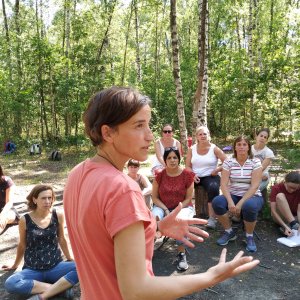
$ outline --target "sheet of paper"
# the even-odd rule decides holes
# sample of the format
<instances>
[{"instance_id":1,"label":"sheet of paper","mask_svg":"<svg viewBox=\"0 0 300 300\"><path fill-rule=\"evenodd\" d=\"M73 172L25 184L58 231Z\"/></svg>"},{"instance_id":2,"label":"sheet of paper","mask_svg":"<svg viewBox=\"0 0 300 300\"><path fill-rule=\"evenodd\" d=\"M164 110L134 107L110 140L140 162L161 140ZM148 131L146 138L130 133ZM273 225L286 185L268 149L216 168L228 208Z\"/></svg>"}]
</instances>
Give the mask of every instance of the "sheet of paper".
<instances>
[{"instance_id":1,"label":"sheet of paper","mask_svg":"<svg viewBox=\"0 0 300 300\"><path fill-rule=\"evenodd\" d=\"M293 235L289 237L285 237L279 238L277 240L278 242L283 244L289 247L295 247L300 246L300 235L298 235L298 231L296 230L291 230L293 231Z\"/></svg>"}]
</instances>

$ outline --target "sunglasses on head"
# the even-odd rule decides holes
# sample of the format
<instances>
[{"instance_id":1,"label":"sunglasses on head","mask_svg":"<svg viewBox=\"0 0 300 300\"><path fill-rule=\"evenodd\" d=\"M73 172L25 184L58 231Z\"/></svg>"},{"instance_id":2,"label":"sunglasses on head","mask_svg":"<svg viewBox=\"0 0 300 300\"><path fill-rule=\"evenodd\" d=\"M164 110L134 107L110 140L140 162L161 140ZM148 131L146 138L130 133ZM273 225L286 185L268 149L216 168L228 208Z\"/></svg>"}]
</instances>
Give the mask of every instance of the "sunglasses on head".
<instances>
[{"instance_id":1,"label":"sunglasses on head","mask_svg":"<svg viewBox=\"0 0 300 300\"><path fill-rule=\"evenodd\" d=\"M168 134L172 133L172 130L163 130L163 134L164 132L165 134L168 133Z\"/></svg>"},{"instance_id":2,"label":"sunglasses on head","mask_svg":"<svg viewBox=\"0 0 300 300\"><path fill-rule=\"evenodd\" d=\"M164 151L171 151L178 150L178 148L176 147L168 147L164 149L166 150Z\"/></svg>"}]
</instances>

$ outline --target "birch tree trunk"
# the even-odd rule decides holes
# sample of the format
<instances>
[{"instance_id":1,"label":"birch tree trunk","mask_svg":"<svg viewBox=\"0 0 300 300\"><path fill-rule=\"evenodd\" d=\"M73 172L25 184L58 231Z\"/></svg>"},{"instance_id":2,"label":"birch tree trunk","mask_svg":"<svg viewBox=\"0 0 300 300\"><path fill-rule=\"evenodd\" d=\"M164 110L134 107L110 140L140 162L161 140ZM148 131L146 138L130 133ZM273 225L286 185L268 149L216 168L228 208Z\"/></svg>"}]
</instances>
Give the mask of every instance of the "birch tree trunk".
<instances>
[{"instance_id":1,"label":"birch tree trunk","mask_svg":"<svg viewBox=\"0 0 300 300\"><path fill-rule=\"evenodd\" d=\"M193 109L193 120L192 122L194 130L198 126L202 125L207 126L207 106L208 84L208 22L208 0L198 0L199 20L198 43L198 80L197 87L194 98Z\"/></svg>"},{"instance_id":2,"label":"birch tree trunk","mask_svg":"<svg viewBox=\"0 0 300 300\"><path fill-rule=\"evenodd\" d=\"M180 141L182 144L184 152L187 148L187 134L185 116L184 103L183 96L181 79L180 70L179 53L178 40L177 30L176 11L176 0L171 0L170 19L171 30L172 46L173 68L173 75L175 83L176 88L177 110L178 117L179 121L180 137Z\"/></svg>"},{"instance_id":3,"label":"birch tree trunk","mask_svg":"<svg viewBox=\"0 0 300 300\"><path fill-rule=\"evenodd\" d=\"M136 61L137 77L138 83L140 83L142 79L141 63L140 58L139 33L139 26L138 9L137 0L134 0L134 9L135 27L135 32L136 50Z\"/></svg>"}]
</instances>

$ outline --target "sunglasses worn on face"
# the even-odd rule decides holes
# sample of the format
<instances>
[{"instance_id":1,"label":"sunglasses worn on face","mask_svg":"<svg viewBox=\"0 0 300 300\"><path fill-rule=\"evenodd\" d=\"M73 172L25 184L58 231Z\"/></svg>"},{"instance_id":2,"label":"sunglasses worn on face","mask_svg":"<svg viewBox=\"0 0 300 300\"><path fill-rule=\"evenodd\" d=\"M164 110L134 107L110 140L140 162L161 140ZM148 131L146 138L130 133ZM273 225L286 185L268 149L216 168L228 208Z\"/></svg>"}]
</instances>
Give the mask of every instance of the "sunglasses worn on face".
<instances>
[{"instance_id":1,"label":"sunglasses worn on face","mask_svg":"<svg viewBox=\"0 0 300 300\"><path fill-rule=\"evenodd\" d=\"M178 148L176 147L168 147L164 149L166 150L164 151L171 151L178 150Z\"/></svg>"},{"instance_id":2,"label":"sunglasses worn on face","mask_svg":"<svg viewBox=\"0 0 300 300\"><path fill-rule=\"evenodd\" d=\"M168 132L168 134L172 133L172 130L163 130L163 133L167 134Z\"/></svg>"}]
</instances>

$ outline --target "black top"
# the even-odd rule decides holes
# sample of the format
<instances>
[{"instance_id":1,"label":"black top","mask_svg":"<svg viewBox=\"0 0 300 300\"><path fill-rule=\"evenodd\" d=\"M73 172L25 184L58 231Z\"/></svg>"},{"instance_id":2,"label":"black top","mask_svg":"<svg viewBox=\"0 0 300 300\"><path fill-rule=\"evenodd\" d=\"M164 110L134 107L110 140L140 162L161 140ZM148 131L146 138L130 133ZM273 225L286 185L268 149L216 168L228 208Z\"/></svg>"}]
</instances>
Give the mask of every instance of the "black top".
<instances>
[{"instance_id":1,"label":"black top","mask_svg":"<svg viewBox=\"0 0 300 300\"><path fill-rule=\"evenodd\" d=\"M28 268L38 270L47 270L55 267L58 263L62 261L62 254L60 249L58 245L58 226L59 228L58 218L55 209L53 209L51 218L50 223L45 229L41 228L35 223L34 223L29 214L25 214L26 224L26 246L24 258L24 264L23 268Z\"/></svg>"}]
</instances>

